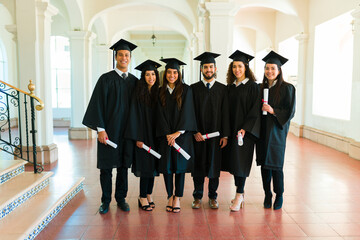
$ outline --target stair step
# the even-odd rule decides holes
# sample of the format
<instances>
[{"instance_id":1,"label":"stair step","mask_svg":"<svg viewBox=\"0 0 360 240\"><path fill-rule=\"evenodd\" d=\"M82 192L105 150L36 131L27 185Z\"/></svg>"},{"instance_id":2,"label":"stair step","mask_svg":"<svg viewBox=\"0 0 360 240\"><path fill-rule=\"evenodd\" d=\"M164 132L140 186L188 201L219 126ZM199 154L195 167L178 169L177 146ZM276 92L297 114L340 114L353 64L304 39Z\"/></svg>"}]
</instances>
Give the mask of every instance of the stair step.
<instances>
[{"instance_id":1,"label":"stair step","mask_svg":"<svg viewBox=\"0 0 360 240\"><path fill-rule=\"evenodd\" d=\"M23 160L1 160L0 163L0 185L4 183L14 177L24 172L25 167L24 166L27 162Z\"/></svg>"},{"instance_id":2,"label":"stair step","mask_svg":"<svg viewBox=\"0 0 360 240\"><path fill-rule=\"evenodd\" d=\"M42 230L61 210L83 187L84 178L69 178L58 177L54 178L51 178L48 186L20 206L7 216L0 220L0 225L1 239L34 239Z\"/></svg>"},{"instance_id":3,"label":"stair step","mask_svg":"<svg viewBox=\"0 0 360 240\"><path fill-rule=\"evenodd\" d=\"M13 178L0 186L0 193L1 191L0 200L0 220L6 216L22 204L40 191L48 185L49 181L49 177L54 174L51 172L46 172L35 174L32 172L26 172L14 178Z\"/></svg>"}]
</instances>

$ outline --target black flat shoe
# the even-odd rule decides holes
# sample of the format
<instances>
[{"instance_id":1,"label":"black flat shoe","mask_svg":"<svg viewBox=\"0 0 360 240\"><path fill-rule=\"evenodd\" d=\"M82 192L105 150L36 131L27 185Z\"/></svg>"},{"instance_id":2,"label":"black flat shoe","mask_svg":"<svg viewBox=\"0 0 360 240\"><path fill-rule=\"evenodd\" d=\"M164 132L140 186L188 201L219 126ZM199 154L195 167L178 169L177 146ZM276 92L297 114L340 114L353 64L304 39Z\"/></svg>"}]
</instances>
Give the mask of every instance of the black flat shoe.
<instances>
[{"instance_id":1,"label":"black flat shoe","mask_svg":"<svg viewBox=\"0 0 360 240\"><path fill-rule=\"evenodd\" d=\"M264 203L263 204L265 209L268 209L272 207L272 195L266 195L264 201Z\"/></svg>"},{"instance_id":2,"label":"black flat shoe","mask_svg":"<svg viewBox=\"0 0 360 240\"><path fill-rule=\"evenodd\" d=\"M99 213L102 214L106 214L108 212L109 208L109 204L107 203L102 203L100 207L99 208Z\"/></svg>"},{"instance_id":3,"label":"black flat shoe","mask_svg":"<svg viewBox=\"0 0 360 240\"><path fill-rule=\"evenodd\" d=\"M127 212L131 210L130 209L129 204L125 201L123 202L118 202L117 204L119 208L123 211Z\"/></svg>"},{"instance_id":4,"label":"black flat shoe","mask_svg":"<svg viewBox=\"0 0 360 240\"><path fill-rule=\"evenodd\" d=\"M276 196L273 207L274 210L278 210L282 208L283 202L283 196Z\"/></svg>"},{"instance_id":5,"label":"black flat shoe","mask_svg":"<svg viewBox=\"0 0 360 240\"><path fill-rule=\"evenodd\" d=\"M139 208L140 208L145 211L152 211L152 207L149 205L142 205L140 199L138 199L138 204Z\"/></svg>"}]
</instances>

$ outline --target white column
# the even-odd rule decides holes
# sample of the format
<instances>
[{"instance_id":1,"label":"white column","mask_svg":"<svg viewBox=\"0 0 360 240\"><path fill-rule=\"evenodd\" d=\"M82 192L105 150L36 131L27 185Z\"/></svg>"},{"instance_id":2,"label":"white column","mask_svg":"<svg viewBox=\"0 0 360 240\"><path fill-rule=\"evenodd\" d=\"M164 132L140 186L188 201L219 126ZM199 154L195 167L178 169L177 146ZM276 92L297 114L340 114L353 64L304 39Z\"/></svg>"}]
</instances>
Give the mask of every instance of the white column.
<instances>
[{"instance_id":1,"label":"white column","mask_svg":"<svg viewBox=\"0 0 360 240\"><path fill-rule=\"evenodd\" d=\"M50 46L51 24L51 17L57 14L59 11L45 0L41 1L31 0L16 0L16 14L18 50L18 54L19 84L20 88L26 91L30 78L36 86L35 95L44 101L45 105L44 109L36 114L37 143L38 147L38 162L46 163L50 163L57 160L57 148L53 141L53 126L52 103L51 91L52 91L51 83Z\"/></svg>"},{"instance_id":2,"label":"white column","mask_svg":"<svg viewBox=\"0 0 360 240\"><path fill-rule=\"evenodd\" d=\"M216 59L218 74L217 81L221 82L226 84L226 75L229 61L228 57L232 52L233 40L234 20L235 10L234 12L235 6L234 2L229 3L221 2L206 2L205 4L206 8L209 12L210 26L210 51L221 54L221 56Z\"/></svg>"},{"instance_id":3,"label":"white column","mask_svg":"<svg viewBox=\"0 0 360 240\"><path fill-rule=\"evenodd\" d=\"M96 45L95 48L95 56L97 56L93 59L94 64L93 69L94 69L93 74L92 85L91 89L93 89L99 78L102 74L107 72L111 70L112 64L112 60L111 62L113 52L109 49L108 45L104 44L100 44L102 45Z\"/></svg>"},{"instance_id":4,"label":"white column","mask_svg":"<svg viewBox=\"0 0 360 240\"><path fill-rule=\"evenodd\" d=\"M308 40L308 34L301 33L296 36L296 38L299 42L298 57L298 72L297 76L296 97L296 113L294 119L291 121L294 122L299 126L294 126L291 131L297 136L301 136L303 135L302 131L304 126L305 119L306 93L307 95L306 88L306 59Z\"/></svg>"},{"instance_id":5,"label":"white column","mask_svg":"<svg viewBox=\"0 0 360 240\"><path fill-rule=\"evenodd\" d=\"M82 125L82 121L87 105L91 89L92 89L91 59L91 41L96 36L94 33L87 31L72 31L68 32L70 43L71 69L71 126L69 130L69 139L85 139L92 138L94 135L89 129Z\"/></svg>"},{"instance_id":6,"label":"white column","mask_svg":"<svg viewBox=\"0 0 360 240\"><path fill-rule=\"evenodd\" d=\"M360 97L360 70L358 66L360 66L360 10L360 6L351 14L354 18L353 33L354 38L353 43L354 41L353 56L353 76L352 85L351 108L351 112L350 127L349 125L350 131L350 136L353 140L349 147L349 155L357 159L360 159L360 123L359 125L360 119L359 107Z\"/></svg>"}]
</instances>

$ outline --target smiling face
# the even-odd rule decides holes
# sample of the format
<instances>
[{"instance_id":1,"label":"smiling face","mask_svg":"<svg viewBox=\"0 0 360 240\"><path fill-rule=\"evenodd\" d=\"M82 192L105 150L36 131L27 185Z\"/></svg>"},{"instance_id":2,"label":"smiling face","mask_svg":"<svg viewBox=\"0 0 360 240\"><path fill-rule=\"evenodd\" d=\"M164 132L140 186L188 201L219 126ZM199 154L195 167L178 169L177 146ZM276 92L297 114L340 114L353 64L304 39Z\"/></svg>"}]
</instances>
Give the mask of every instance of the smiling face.
<instances>
[{"instance_id":1,"label":"smiling face","mask_svg":"<svg viewBox=\"0 0 360 240\"><path fill-rule=\"evenodd\" d=\"M150 88L155 84L156 80L156 75L154 70L147 70L145 73L145 80L148 86L148 88Z\"/></svg>"},{"instance_id":2,"label":"smiling face","mask_svg":"<svg viewBox=\"0 0 360 240\"><path fill-rule=\"evenodd\" d=\"M276 80L280 72L280 71L277 64L275 64L267 63L265 66L265 70L264 72L265 76L268 80L272 81Z\"/></svg>"},{"instance_id":3,"label":"smiling face","mask_svg":"<svg viewBox=\"0 0 360 240\"><path fill-rule=\"evenodd\" d=\"M203 64L201 68L202 73L204 78L206 79L204 80L210 80L214 78L215 74L217 69L214 63L205 63L207 64Z\"/></svg>"},{"instance_id":4,"label":"smiling face","mask_svg":"<svg viewBox=\"0 0 360 240\"><path fill-rule=\"evenodd\" d=\"M245 69L246 71L245 64L241 61L234 61L233 64L232 69L233 73L236 78L237 79L241 80L245 79Z\"/></svg>"},{"instance_id":5,"label":"smiling face","mask_svg":"<svg viewBox=\"0 0 360 240\"><path fill-rule=\"evenodd\" d=\"M117 64L117 68L121 70L122 72L126 72L131 59L131 55L130 51L126 50L118 50L115 57L116 59Z\"/></svg>"},{"instance_id":6,"label":"smiling face","mask_svg":"<svg viewBox=\"0 0 360 240\"><path fill-rule=\"evenodd\" d=\"M173 85L178 79L178 75L179 77L178 70L176 69L172 69L170 68L166 70L166 78L169 84Z\"/></svg>"}]
</instances>

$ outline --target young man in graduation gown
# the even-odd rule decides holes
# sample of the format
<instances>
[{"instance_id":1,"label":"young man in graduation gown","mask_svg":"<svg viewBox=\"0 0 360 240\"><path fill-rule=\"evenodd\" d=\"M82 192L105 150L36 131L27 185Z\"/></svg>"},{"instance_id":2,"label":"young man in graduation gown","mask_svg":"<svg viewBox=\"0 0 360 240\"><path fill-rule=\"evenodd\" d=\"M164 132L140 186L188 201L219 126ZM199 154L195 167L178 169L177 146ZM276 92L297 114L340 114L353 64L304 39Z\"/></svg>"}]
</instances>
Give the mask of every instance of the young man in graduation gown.
<instances>
[{"instance_id":1,"label":"young man in graduation gown","mask_svg":"<svg viewBox=\"0 0 360 240\"><path fill-rule=\"evenodd\" d=\"M83 120L84 125L98 132L98 141L97 166L100 170L100 182L102 191L101 204L99 211L102 215L108 212L112 191L112 172L113 168L117 169L115 193L115 198L119 207L124 211L130 211L129 206L125 199L127 195L128 185L128 170L132 161L132 157L130 153L133 146L129 140L124 140L124 132L127 120L131 95L138 79L127 70L131 59L131 51L138 46L122 39L109 48L114 51L116 63L115 69L102 75L97 82ZM107 144L107 139L118 145L116 149Z\"/></svg>"},{"instance_id":2,"label":"young man in graduation gown","mask_svg":"<svg viewBox=\"0 0 360 240\"><path fill-rule=\"evenodd\" d=\"M203 195L205 177L209 178L208 190L209 204L212 209L216 209L220 206L217 200L217 189L219 184L219 180L221 167L221 149L227 145L227 138L230 132L229 123L229 109L226 86L216 81L216 64L215 59L220 54L206 52L193 59L201 61L201 71L203 79L192 85L195 111L197 124L197 133L193 135L196 141L194 144L195 148L195 153L194 170L192 174L194 183L194 189L193 194L194 200L192 204L192 208L196 209L200 208ZM214 132L219 132L220 136L207 139L202 136Z\"/></svg>"}]
</instances>

